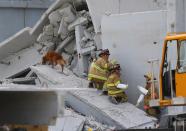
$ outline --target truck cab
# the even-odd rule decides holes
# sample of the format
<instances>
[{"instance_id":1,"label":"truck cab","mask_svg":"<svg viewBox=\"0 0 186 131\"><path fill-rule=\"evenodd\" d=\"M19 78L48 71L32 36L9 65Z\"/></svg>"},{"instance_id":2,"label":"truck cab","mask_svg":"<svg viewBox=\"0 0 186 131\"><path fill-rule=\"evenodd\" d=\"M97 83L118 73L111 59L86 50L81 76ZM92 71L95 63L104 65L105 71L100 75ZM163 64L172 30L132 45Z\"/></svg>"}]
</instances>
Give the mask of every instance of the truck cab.
<instances>
[{"instance_id":1,"label":"truck cab","mask_svg":"<svg viewBox=\"0 0 186 131\"><path fill-rule=\"evenodd\" d=\"M176 33L172 33L167 35L164 41L161 64L160 66L159 83L159 99L157 100L151 100L150 102L150 106L171 106L182 105L186 105L186 33L179 33L181 34Z\"/></svg>"}]
</instances>

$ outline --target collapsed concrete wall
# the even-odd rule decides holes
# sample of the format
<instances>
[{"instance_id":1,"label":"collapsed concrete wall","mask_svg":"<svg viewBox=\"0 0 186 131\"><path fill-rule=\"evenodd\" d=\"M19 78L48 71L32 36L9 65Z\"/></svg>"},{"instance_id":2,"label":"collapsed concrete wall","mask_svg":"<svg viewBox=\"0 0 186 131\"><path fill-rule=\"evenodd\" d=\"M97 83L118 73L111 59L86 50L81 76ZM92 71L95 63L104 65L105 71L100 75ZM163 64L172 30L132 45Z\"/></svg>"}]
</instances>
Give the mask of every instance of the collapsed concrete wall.
<instances>
[{"instance_id":1,"label":"collapsed concrete wall","mask_svg":"<svg viewBox=\"0 0 186 131\"><path fill-rule=\"evenodd\" d=\"M52 50L57 52L63 55L68 64L68 67L73 70L78 74L82 75L88 73L88 60L91 55L91 51L96 49L95 36L94 30L91 18L88 11L87 6L85 2L81 0L74 1L66 0L57 0L43 15L36 25L31 29L26 28L21 31L5 41L1 45L1 58L0 56L2 66L0 68L7 75L3 75L2 78L7 78L9 73L14 70L4 70L4 65L13 66L17 67L15 63L5 64L16 58L10 57L9 56L19 52L25 48L33 47L39 53L38 58L40 59L32 59L30 54L30 64L33 60L33 65L41 62L41 56L45 54L48 51ZM34 50L31 54L35 54ZM78 66L84 64L84 66ZM27 66L23 67L27 69ZM21 67L25 66L23 64ZM81 30L78 29L81 28Z\"/></svg>"}]
</instances>

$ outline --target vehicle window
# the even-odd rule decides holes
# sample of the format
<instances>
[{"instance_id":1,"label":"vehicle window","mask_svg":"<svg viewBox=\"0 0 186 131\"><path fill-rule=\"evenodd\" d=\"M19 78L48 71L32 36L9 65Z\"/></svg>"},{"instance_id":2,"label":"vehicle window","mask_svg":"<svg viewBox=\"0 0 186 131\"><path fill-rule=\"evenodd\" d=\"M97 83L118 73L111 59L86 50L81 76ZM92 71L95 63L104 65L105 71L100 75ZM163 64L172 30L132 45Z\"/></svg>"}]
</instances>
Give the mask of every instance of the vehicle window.
<instances>
[{"instance_id":1,"label":"vehicle window","mask_svg":"<svg viewBox=\"0 0 186 131\"><path fill-rule=\"evenodd\" d=\"M170 64L169 66L170 63L171 65L171 70L175 70L177 66L177 61L178 57L177 52L177 40L170 40L172 41L168 41L167 44L167 49L166 53L165 62L164 68L165 68L164 72L167 72L169 69Z\"/></svg>"},{"instance_id":2,"label":"vehicle window","mask_svg":"<svg viewBox=\"0 0 186 131\"><path fill-rule=\"evenodd\" d=\"M182 40L184 41L180 41L179 44L179 63L178 72L181 73L186 72L186 40Z\"/></svg>"}]
</instances>

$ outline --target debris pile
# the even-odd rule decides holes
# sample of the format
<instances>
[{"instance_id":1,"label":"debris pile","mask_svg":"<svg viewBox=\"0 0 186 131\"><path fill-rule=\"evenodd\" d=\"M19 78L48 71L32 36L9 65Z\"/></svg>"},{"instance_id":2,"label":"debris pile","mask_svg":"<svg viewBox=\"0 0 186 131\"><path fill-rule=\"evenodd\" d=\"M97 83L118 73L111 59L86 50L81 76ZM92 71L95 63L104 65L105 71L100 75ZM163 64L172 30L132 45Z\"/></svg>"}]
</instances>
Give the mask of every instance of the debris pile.
<instances>
[{"instance_id":1,"label":"debris pile","mask_svg":"<svg viewBox=\"0 0 186 131\"><path fill-rule=\"evenodd\" d=\"M62 131L60 130L67 131L90 131L88 130L95 131L104 131L108 129L114 129L114 127L110 127L106 125L104 125L95 121L94 118L88 117L82 115L70 108L66 108L64 112L64 116L62 118L58 118L57 121L56 125L54 126L49 126L49 131Z\"/></svg>"},{"instance_id":2,"label":"debris pile","mask_svg":"<svg viewBox=\"0 0 186 131\"><path fill-rule=\"evenodd\" d=\"M95 38L95 34L91 18L89 12L85 9L87 8L79 10L73 3L65 3L59 8L50 13L48 17L48 24L43 27L43 32L38 36L36 44L40 46L39 47L38 51L43 55L48 51L56 51L56 52L61 54L66 59L69 66L69 68L75 68L74 64L77 64L77 61L78 57L82 57L85 55L89 57L92 51L96 49L96 44L94 38ZM77 30L79 29L76 27L81 27L81 30Z\"/></svg>"}]
</instances>

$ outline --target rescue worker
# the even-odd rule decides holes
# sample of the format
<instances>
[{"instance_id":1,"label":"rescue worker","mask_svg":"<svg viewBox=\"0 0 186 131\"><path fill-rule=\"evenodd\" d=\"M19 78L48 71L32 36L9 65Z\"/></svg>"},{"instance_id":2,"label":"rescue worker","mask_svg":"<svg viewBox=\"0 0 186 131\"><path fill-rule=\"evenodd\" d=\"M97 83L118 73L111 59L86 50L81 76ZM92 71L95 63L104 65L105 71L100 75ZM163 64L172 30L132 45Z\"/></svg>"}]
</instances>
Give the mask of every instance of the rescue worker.
<instances>
[{"instance_id":1,"label":"rescue worker","mask_svg":"<svg viewBox=\"0 0 186 131\"><path fill-rule=\"evenodd\" d=\"M145 95L144 100L144 109L148 115L153 116L158 118L158 117L160 113L160 111L158 107L151 107L149 106L149 102L151 99L151 93L152 79L152 75L149 73L145 75L144 76L146 80L146 87L145 87L148 91L147 95ZM156 100L158 97L157 87L156 89L155 87L154 92L154 96ZM154 80L156 80L155 77Z\"/></svg>"},{"instance_id":2,"label":"rescue worker","mask_svg":"<svg viewBox=\"0 0 186 131\"><path fill-rule=\"evenodd\" d=\"M107 81L106 82L106 87L108 91L109 99L112 103L117 104L125 102L127 102L128 98L124 91L124 89L122 89L118 88L118 84L121 84L121 80L120 75L121 77L120 71L121 69L119 64L115 64L111 69L111 73L110 74Z\"/></svg>"},{"instance_id":3,"label":"rescue worker","mask_svg":"<svg viewBox=\"0 0 186 131\"><path fill-rule=\"evenodd\" d=\"M104 84L107 79L108 75L109 67L110 69L111 65L109 62L109 57L110 53L108 49L104 49L106 50L102 50L99 55L99 58L97 60L93 61L91 65L89 70L88 79L91 82L89 83L93 83L94 87L98 89L98 90L102 90Z\"/></svg>"}]
</instances>

